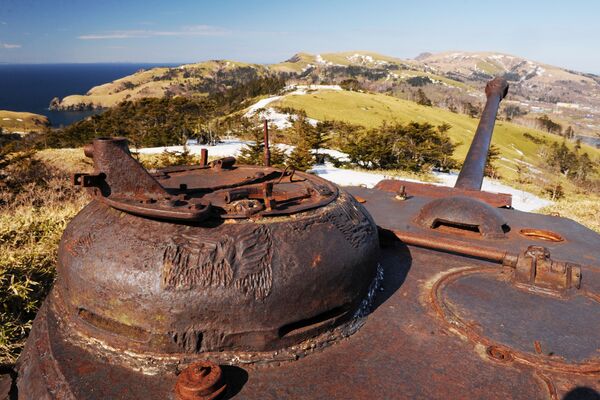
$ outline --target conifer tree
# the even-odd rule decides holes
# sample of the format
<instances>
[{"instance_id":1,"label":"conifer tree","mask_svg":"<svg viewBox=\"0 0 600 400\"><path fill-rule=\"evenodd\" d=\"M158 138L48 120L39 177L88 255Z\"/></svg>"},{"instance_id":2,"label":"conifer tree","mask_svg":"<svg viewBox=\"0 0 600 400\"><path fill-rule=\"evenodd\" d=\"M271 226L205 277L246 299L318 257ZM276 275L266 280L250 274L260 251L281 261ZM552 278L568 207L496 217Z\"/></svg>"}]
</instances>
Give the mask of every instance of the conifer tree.
<instances>
[{"instance_id":1,"label":"conifer tree","mask_svg":"<svg viewBox=\"0 0 600 400\"><path fill-rule=\"evenodd\" d=\"M241 164L254 165L264 165L264 138L263 125L258 122L243 117L240 123L242 128L248 136L249 134L252 138L250 142L244 145L240 151L240 155L237 157L237 161ZM285 164L286 159L285 152L276 146L270 145L270 158L271 166L280 167Z\"/></svg>"},{"instance_id":2,"label":"conifer tree","mask_svg":"<svg viewBox=\"0 0 600 400\"><path fill-rule=\"evenodd\" d=\"M318 147L323 143L323 139L321 135L317 133L315 127L312 126L308 120L305 113L301 113L292 121L291 132L296 139L296 146L288 158L287 165L301 171L305 171L311 168L315 162L315 158L312 153L313 148Z\"/></svg>"},{"instance_id":3,"label":"conifer tree","mask_svg":"<svg viewBox=\"0 0 600 400\"><path fill-rule=\"evenodd\" d=\"M497 168L493 163L498 160L501 154L500 150L496 145L492 144L489 149L487 155L484 173L485 176L497 179L499 176Z\"/></svg>"}]
</instances>

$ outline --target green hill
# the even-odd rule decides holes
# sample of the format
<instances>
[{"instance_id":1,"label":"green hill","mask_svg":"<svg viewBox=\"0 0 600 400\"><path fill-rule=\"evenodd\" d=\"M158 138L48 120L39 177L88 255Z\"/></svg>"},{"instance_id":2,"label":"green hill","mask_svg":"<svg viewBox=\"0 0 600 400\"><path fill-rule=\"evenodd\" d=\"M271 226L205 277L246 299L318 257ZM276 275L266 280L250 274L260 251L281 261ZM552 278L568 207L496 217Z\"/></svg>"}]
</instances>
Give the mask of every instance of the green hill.
<instances>
[{"instance_id":1,"label":"green hill","mask_svg":"<svg viewBox=\"0 0 600 400\"><path fill-rule=\"evenodd\" d=\"M39 132L44 131L50 124L46 116L27 112L19 112L0 110L0 128L7 133L16 132L20 133Z\"/></svg>"},{"instance_id":2,"label":"green hill","mask_svg":"<svg viewBox=\"0 0 600 400\"><path fill-rule=\"evenodd\" d=\"M454 156L458 160L463 160L478 124L478 120L462 114L453 113L444 109L422 106L416 103L382 94L375 94L344 91L331 91L324 90L301 95L287 95L272 105L306 111L308 117L320 120L336 120L371 127L376 127L385 121L405 123L412 121L419 122L428 122L435 125L446 123L452 125L449 134L454 143L459 143ZM536 170L532 166L544 164L540 152L540 144L523 135L526 133L549 145L553 142L561 143L562 137L503 121L497 121L492 142L500 149L502 159L497 161L501 174L507 178L515 177L518 164L525 166L529 163L532 170ZM595 158L600 157L600 150L585 145L581 148ZM573 143L568 143L568 147L573 147Z\"/></svg>"},{"instance_id":3,"label":"green hill","mask_svg":"<svg viewBox=\"0 0 600 400\"><path fill-rule=\"evenodd\" d=\"M154 68L147 70L141 70L131 75L92 88L85 94L76 94L68 96L62 99L54 99L50 105L51 109L64 110L74 110L104 108L113 107L124 101L133 101L145 98L156 98L182 96L187 97L201 97L213 92L222 91L237 85L243 84L264 76L269 73L268 69L261 65L222 60L183 65L173 68Z\"/></svg>"}]
</instances>

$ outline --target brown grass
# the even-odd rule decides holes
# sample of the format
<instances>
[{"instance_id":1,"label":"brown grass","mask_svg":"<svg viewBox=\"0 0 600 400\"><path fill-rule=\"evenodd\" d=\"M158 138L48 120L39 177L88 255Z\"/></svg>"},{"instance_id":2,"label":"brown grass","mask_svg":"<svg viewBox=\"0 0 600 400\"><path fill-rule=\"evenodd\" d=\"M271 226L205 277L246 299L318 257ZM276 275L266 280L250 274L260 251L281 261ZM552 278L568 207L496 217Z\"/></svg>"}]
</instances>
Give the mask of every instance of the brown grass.
<instances>
[{"instance_id":1,"label":"brown grass","mask_svg":"<svg viewBox=\"0 0 600 400\"><path fill-rule=\"evenodd\" d=\"M592 194L571 194L549 206L543 208L537 211L542 214L554 215L558 215L562 217L569 218L599 233L600 233L600 196Z\"/></svg>"}]
</instances>

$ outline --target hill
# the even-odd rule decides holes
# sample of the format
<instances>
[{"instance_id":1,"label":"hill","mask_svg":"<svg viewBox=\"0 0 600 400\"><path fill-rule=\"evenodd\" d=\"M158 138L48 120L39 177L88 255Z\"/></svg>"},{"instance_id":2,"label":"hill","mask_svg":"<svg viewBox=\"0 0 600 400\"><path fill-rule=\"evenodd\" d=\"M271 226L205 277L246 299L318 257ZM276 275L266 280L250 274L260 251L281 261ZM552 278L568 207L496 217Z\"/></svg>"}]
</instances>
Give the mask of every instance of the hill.
<instances>
[{"instance_id":1,"label":"hill","mask_svg":"<svg viewBox=\"0 0 600 400\"><path fill-rule=\"evenodd\" d=\"M174 68L157 68L140 71L132 75L92 88L85 94L68 96L63 99L54 99L50 107L62 110L99 108L111 107L125 100L135 100L145 97L158 98L168 96L200 97L225 90L235 85L262 76L275 74L283 77L291 84L338 84L351 81L363 90L379 93L388 93L407 100L415 100L417 91L421 90L434 105L467 113L480 108L485 100L482 89L486 81L498 75L504 75L511 83L510 98L504 102L504 109L511 108L510 117L521 125L538 126L538 117L548 113L565 131L570 125L577 136L596 137L600 128L600 76L573 71L511 55L491 52L448 52L435 54L425 53L413 59L402 59L367 51L346 52L317 54L299 53L280 63L263 65L220 60L189 64Z\"/></svg>"},{"instance_id":2,"label":"hill","mask_svg":"<svg viewBox=\"0 0 600 400\"><path fill-rule=\"evenodd\" d=\"M46 116L27 112L17 112L4 110L0 110L0 127L4 133L19 133L40 132L45 130L50 124Z\"/></svg>"},{"instance_id":3,"label":"hill","mask_svg":"<svg viewBox=\"0 0 600 400\"><path fill-rule=\"evenodd\" d=\"M108 108L112 107L126 100L133 101L145 98L156 98L180 96L191 97L201 97L211 93L225 90L239 84L243 84L269 74L269 70L265 66L222 60L183 65L173 68L155 68L148 70L141 70L132 75L92 88L84 95L71 95L61 99L55 98L50 105L50 109L61 110L78 110Z\"/></svg>"},{"instance_id":4,"label":"hill","mask_svg":"<svg viewBox=\"0 0 600 400\"><path fill-rule=\"evenodd\" d=\"M451 127L448 133L454 143L458 143L455 153L456 160L463 160L478 124L478 119L439 108L419 105L414 102L396 98L388 95L347 91L319 90L303 94L288 94L269 105L273 107L288 108L305 111L308 117L317 120L336 120L375 128L385 122L391 123L395 122L406 123L413 121L420 122L428 122L435 125L448 123ZM543 155L540 151L540 142L549 146L553 143L562 143L562 137L535 129L528 128L505 121L497 121L492 142L500 149L501 157L497 162L501 175L508 179L515 178L518 171L525 169L534 174L544 174L536 166L544 163ZM595 158L600 158L600 150L583 144L582 149ZM568 147L573 148L573 144L569 142Z\"/></svg>"}]
</instances>

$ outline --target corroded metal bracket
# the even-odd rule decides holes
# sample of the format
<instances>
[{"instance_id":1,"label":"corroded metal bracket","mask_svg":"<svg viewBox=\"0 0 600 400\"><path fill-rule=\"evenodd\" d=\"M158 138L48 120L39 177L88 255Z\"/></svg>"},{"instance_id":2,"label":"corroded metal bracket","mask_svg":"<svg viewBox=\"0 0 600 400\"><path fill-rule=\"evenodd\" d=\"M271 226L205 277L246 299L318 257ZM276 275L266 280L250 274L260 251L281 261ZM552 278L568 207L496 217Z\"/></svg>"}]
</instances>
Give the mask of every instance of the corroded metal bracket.
<instances>
[{"instance_id":1,"label":"corroded metal bracket","mask_svg":"<svg viewBox=\"0 0 600 400\"><path fill-rule=\"evenodd\" d=\"M73 174L73 184L91 189L96 198L114 208L123 211L142 216L175 220L201 221L209 216L211 207L210 203L192 202L182 196L174 196L166 191L153 176L148 173L131 155L125 138L98 138L84 148L84 154L94 160L94 174L85 174L79 173ZM218 168L222 168L223 163L218 163Z\"/></svg>"},{"instance_id":2,"label":"corroded metal bracket","mask_svg":"<svg viewBox=\"0 0 600 400\"><path fill-rule=\"evenodd\" d=\"M547 248L540 246L530 246L520 254L516 263L513 277L513 281L517 284L523 284L534 287L546 288L553 290L564 290L574 288L579 289L581 285L582 274L580 265L568 262L551 260L550 252Z\"/></svg>"}]
</instances>

